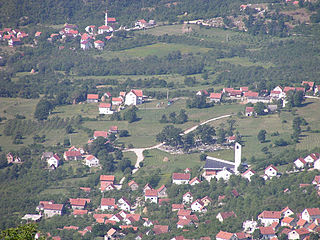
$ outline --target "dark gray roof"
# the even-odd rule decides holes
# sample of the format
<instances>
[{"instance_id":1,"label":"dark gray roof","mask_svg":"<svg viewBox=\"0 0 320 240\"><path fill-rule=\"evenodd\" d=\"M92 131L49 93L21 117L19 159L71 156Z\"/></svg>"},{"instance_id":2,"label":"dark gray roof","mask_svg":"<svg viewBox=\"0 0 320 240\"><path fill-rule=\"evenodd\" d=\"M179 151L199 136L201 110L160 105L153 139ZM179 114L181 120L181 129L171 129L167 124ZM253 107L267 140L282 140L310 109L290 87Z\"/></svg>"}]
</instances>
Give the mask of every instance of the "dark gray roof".
<instances>
[{"instance_id":1,"label":"dark gray roof","mask_svg":"<svg viewBox=\"0 0 320 240\"><path fill-rule=\"evenodd\" d=\"M222 170L223 168L230 169L234 169L234 164L230 162L231 163L226 163L226 161L217 159L215 158L207 157L206 162L204 168L204 169L217 170Z\"/></svg>"}]
</instances>

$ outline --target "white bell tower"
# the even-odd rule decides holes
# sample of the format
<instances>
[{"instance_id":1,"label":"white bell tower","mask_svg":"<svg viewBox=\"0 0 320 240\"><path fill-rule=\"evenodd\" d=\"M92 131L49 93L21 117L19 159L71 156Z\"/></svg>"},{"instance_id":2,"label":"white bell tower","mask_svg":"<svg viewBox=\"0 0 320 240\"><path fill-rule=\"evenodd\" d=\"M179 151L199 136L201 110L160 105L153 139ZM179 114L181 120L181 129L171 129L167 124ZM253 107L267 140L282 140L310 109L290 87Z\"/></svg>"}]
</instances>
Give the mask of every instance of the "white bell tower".
<instances>
[{"instance_id":1,"label":"white bell tower","mask_svg":"<svg viewBox=\"0 0 320 240\"><path fill-rule=\"evenodd\" d=\"M108 12L106 7L105 16L105 26L108 26Z\"/></svg>"},{"instance_id":2,"label":"white bell tower","mask_svg":"<svg viewBox=\"0 0 320 240\"><path fill-rule=\"evenodd\" d=\"M237 174L238 176L239 172L238 169L241 164L241 150L242 146L237 142L235 144L235 174Z\"/></svg>"}]
</instances>

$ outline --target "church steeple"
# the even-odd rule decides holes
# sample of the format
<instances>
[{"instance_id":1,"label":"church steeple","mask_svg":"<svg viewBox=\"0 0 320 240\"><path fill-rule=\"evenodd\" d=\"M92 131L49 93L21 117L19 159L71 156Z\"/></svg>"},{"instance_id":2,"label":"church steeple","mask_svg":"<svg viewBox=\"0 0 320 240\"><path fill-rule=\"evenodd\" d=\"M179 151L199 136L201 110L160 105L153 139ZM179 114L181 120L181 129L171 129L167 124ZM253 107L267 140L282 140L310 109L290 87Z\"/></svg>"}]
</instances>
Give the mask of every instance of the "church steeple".
<instances>
[{"instance_id":1,"label":"church steeple","mask_svg":"<svg viewBox=\"0 0 320 240\"><path fill-rule=\"evenodd\" d=\"M108 24L108 11L106 7L105 16L105 26L109 25Z\"/></svg>"}]
</instances>

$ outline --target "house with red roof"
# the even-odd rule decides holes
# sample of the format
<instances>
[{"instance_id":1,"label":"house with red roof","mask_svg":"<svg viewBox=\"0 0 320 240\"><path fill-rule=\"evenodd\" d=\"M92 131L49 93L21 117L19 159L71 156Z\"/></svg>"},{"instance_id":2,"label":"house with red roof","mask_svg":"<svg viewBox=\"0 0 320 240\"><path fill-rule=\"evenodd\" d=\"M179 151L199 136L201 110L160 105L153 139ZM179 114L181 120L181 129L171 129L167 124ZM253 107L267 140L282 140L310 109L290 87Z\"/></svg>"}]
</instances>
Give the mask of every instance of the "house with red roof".
<instances>
[{"instance_id":1,"label":"house with red roof","mask_svg":"<svg viewBox=\"0 0 320 240\"><path fill-rule=\"evenodd\" d=\"M87 103L93 103L93 102L97 103L99 100L99 95L97 94L87 94Z\"/></svg>"},{"instance_id":2,"label":"house with red roof","mask_svg":"<svg viewBox=\"0 0 320 240\"><path fill-rule=\"evenodd\" d=\"M206 196L201 199L201 200L204 204L204 206L207 206L213 202L213 201L210 197Z\"/></svg>"},{"instance_id":3,"label":"house with red roof","mask_svg":"<svg viewBox=\"0 0 320 240\"><path fill-rule=\"evenodd\" d=\"M292 217L284 217L281 221L281 225L282 227L286 227L293 228L294 222L294 218Z\"/></svg>"},{"instance_id":4,"label":"house with red roof","mask_svg":"<svg viewBox=\"0 0 320 240\"><path fill-rule=\"evenodd\" d=\"M305 167L306 163L307 162L303 159L305 158L300 158L302 157L298 158L298 159L294 161L294 164L297 169L303 169Z\"/></svg>"},{"instance_id":5,"label":"house with red roof","mask_svg":"<svg viewBox=\"0 0 320 240\"><path fill-rule=\"evenodd\" d=\"M119 131L118 126L110 126L110 127L108 131L110 133L117 134Z\"/></svg>"},{"instance_id":6,"label":"house with red roof","mask_svg":"<svg viewBox=\"0 0 320 240\"><path fill-rule=\"evenodd\" d=\"M57 154L53 154L51 157L46 160L49 168L57 169L55 168L57 168L59 164L60 158Z\"/></svg>"},{"instance_id":7,"label":"house with red roof","mask_svg":"<svg viewBox=\"0 0 320 240\"><path fill-rule=\"evenodd\" d=\"M12 38L8 40L8 45L12 47L15 46L23 44L22 43L21 39L13 37Z\"/></svg>"},{"instance_id":8,"label":"house with red roof","mask_svg":"<svg viewBox=\"0 0 320 240\"><path fill-rule=\"evenodd\" d=\"M249 87L240 87L240 90L244 93L249 91Z\"/></svg>"},{"instance_id":9,"label":"house with red roof","mask_svg":"<svg viewBox=\"0 0 320 240\"><path fill-rule=\"evenodd\" d=\"M210 93L210 94L209 98L210 102L221 102L222 97L222 93Z\"/></svg>"},{"instance_id":10,"label":"house with red roof","mask_svg":"<svg viewBox=\"0 0 320 240\"><path fill-rule=\"evenodd\" d=\"M278 170L275 166L271 164L272 165L270 165L265 169L264 174L265 172L264 178L267 179L272 179L270 178L274 177L278 175Z\"/></svg>"},{"instance_id":11,"label":"house with red roof","mask_svg":"<svg viewBox=\"0 0 320 240\"><path fill-rule=\"evenodd\" d=\"M76 199L70 198L69 201L72 209L85 209L87 204L91 202L91 199L83 198L74 198Z\"/></svg>"},{"instance_id":12,"label":"house with red roof","mask_svg":"<svg viewBox=\"0 0 320 240\"><path fill-rule=\"evenodd\" d=\"M143 191L145 194L146 190L152 190L153 189L149 183L148 183L144 186Z\"/></svg>"},{"instance_id":13,"label":"house with red roof","mask_svg":"<svg viewBox=\"0 0 320 240\"><path fill-rule=\"evenodd\" d=\"M43 212L43 215L47 218L53 217L53 216L57 215L61 216L63 212L64 205L62 204L55 204L51 201L40 201L39 205L37 207L37 211L39 211Z\"/></svg>"},{"instance_id":14,"label":"house with red roof","mask_svg":"<svg viewBox=\"0 0 320 240\"><path fill-rule=\"evenodd\" d=\"M191 205L191 210L194 212L204 212L206 211L204 203L199 199L195 200Z\"/></svg>"},{"instance_id":15,"label":"house with red roof","mask_svg":"<svg viewBox=\"0 0 320 240\"><path fill-rule=\"evenodd\" d=\"M285 208L281 210L281 216L286 217L292 216L294 213L288 206L286 207Z\"/></svg>"},{"instance_id":16,"label":"house with red roof","mask_svg":"<svg viewBox=\"0 0 320 240\"><path fill-rule=\"evenodd\" d=\"M191 180L190 180L189 184L192 186L196 185L197 184L201 183L201 182L198 177L195 177Z\"/></svg>"},{"instance_id":17,"label":"house with red roof","mask_svg":"<svg viewBox=\"0 0 320 240\"><path fill-rule=\"evenodd\" d=\"M281 218L281 212L279 211L263 211L262 213L258 215L258 220L260 220L262 225L264 225L266 227L271 225L275 222L279 223Z\"/></svg>"},{"instance_id":18,"label":"house with red roof","mask_svg":"<svg viewBox=\"0 0 320 240\"><path fill-rule=\"evenodd\" d=\"M103 211L107 210L108 211L112 211L116 208L115 199L113 198L102 198L101 200L100 209Z\"/></svg>"},{"instance_id":19,"label":"house with red roof","mask_svg":"<svg viewBox=\"0 0 320 240\"><path fill-rule=\"evenodd\" d=\"M99 137L108 138L108 132L106 131L94 131L94 136L93 134L94 139L98 138Z\"/></svg>"},{"instance_id":20,"label":"house with red roof","mask_svg":"<svg viewBox=\"0 0 320 240\"><path fill-rule=\"evenodd\" d=\"M117 202L118 209L120 209L124 211L130 211L131 209L131 205L127 198L123 197L121 197Z\"/></svg>"},{"instance_id":21,"label":"house with red roof","mask_svg":"<svg viewBox=\"0 0 320 240\"><path fill-rule=\"evenodd\" d=\"M173 173L172 176L172 183L179 185L182 184L189 184L190 179L191 175L190 173Z\"/></svg>"},{"instance_id":22,"label":"house with red roof","mask_svg":"<svg viewBox=\"0 0 320 240\"><path fill-rule=\"evenodd\" d=\"M187 226L190 226L194 224L192 220L190 219L179 219L179 221L177 223L177 228L180 229L178 228L183 228Z\"/></svg>"},{"instance_id":23,"label":"house with red roof","mask_svg":"<svg viewBox=\"0 0 320 240\"><path fill-rule=\"evenodd\" d=\"M92 155L88 155L85 159L85 165L89 167L89 168L94 167L98 167L100 166L99 161L99 159Z\"/></svg>"},{"instance_id":24,"label":"house with red roof","mask_svg":"<svg viewBox=\"0 0 320 240\"><path fill-rule=\"evenodd\" d=\"M141 28L145 28L149 26L148 22L146 20L142 19L138 20L135 24L135 27Z\"/></svg>"},{"instance_id":25,"label":"house with red roof","mask_svg":"<svg viewBox=\"0 0 320 240\"><path fill-rule=\"evenodd\" d=\"M251 169L246 170L243 174L242 172L241 176L245 178L250 182L251 181L251 177L255 175L255 171Z\"/></svg>"},{"instance_id":26,"label":"house with red roof","mask_svg":"<svg viewBox=\"0 0 320 240\"><path fill-rule=\"evenodd\" d=\"M100 103L99 106L99 114L104 114L108 115L113 114L114 110L113 112L111 103Z\"/></svg>"},{"instance_id":27,"label":"house with red roof","mask_svg":"<svg viewBox=\"0 0 320 240\"><path fill-rule=\"evenodd\" d=\"M216 240L233 240L237 239L234 233L227 232L223 231L220 231L216 236Z\"/></svg>"},{"instance_id":28,"label":"house with red roof","mask_svg":"<svg viewBox=\"0 0 320 240\"><path fill-rule=\"evenodd\" d=\"M217 214L216 218L221 222L222 222L227 219L229 218L233 218L237 217L235 213L232 211L230 212L221 212Z\"/></svg>"},{"instance_id":29,"label":"house with red roof","mask_svg":"<svg viewBox=\"0 0 320 240\"><path fill-rule=\"evenodd\" d=\"M150 201L152 203L158 203L158 191L154 189L147 189L145 192L145 201Z\"/></svg>"},{"instance_id":30,"label":"house with red roof","mask_svg":"<svg viewBox=\"0 0 320 240\"><path fill-rule=\"evenodd\" d=\"M249 91L244 93L244 98L253 97L258 97L259 95L259 93L257 92Z\"/></svg>"},{"instance_id":31,"label":"house with red roof","mask_svg":"<svg viewBox=\"0 0 320 240\"><path fill-rule=\"evenodd\" d=\"M171 207L172 207L172 211L179 211L180 209L184 209L185 205L184 207L184 204L172 204Z\"/></svg>"},{"instance_id":32,"label":"house with red roof","mask_svg":"<svg viewBox=\"0 0 320 240\"><path fill-rule=\"evenodd\" d=\"M261 234L263 239L271 239L277 236L276 235L276 234L274 229L270 226L268 227L259 227L260 233Z\"/></svg>"},{"instance_id":33,"label":"house with red roof","mask_svg":"<svg viewBox=\"0 0 320 240\"><path fill-rule=\"evenodd\" d=\"M153 231L155 235L166 233L168 232L169 227L166 225L154 225Z\"/></svg>"},{"instance_id":34,"label":"house with red roof","mask_svg":"<svg viewBox=\"0 0 320 240\"><path fill-rule=\"evenodd\" d=\"M310 235L311 232L308 229L304 228L298 228L300 229L295 229L288 233L288 238L289 240L300 239L306 239L306 237Z\"/></svg>"},{"instance_id":35,"label":"house with red roof","mask_svg":"<svg viewBox=\"0 0 320 240\"><path fill-rule=\"evenodd\" d=\"M134 180L131 180L128 184L129 188L133 191L134 191L138 190L139 186Z\"/></svg>"},{"instance_id":36,"label":"house with red roof","mask_svg":"<svg viewBox=\"0 0 320 240\"><path fill-rule=\"evenodd\" d=\"M94 40L94 47L99 50L103 50L103 49L105 45L105 43L104 42L100 40L96 40L95 42Z\"/></svg>"},{"instance_id":37,"label":"house with red roof","mask_svg":"<svg viewBox=\"0 0 320 240\"><path fill-rule=\"evenodd\" d=\"M112 97L114 98L111 98L112 105L117 106L121 105L123 102L123 98L119 97L119 98Z\"/></svg>"},{"instance_id":38,"label":"house with red roof","mask_svg":"<svg viewBox=\"0 0 320 240\"><path fill-rule=\"evenodd\" d=\"M306 91L310 92L313 92L314 91L315 83L316 82L306 81L302 81L301 85L304 86L308 86L309 89Z\"/></svg>"},{"instance_id":39,"label":"house with red roof","mask_svg":"<svg viewBox=\"0 0 320 240\"><path fill-rule=\"evenodd\" d=\"M142 104L143 102L143 94L142 90L133 89L128 93L126 94L125 99L125 105L135 105Z\"/></svg>"},{"instance_id":40,"label":"house with red roof","mask_svg":"<svg viewBox=\"0 0 320 240\"><path fill-rule=\"evenodd\" d=\"M78 150L74 151L74 150L69 151L69 150L65 152L64 153L64 158L66 161L73 160L82 160L82 155L80 151Z\"/></svg>"},{"instance_id":41,"label":"house with red roof","mask_svg":"<svg viewBox=\"0 0 320 240\"><path fill-rule=\"evenodd\" d=\"M207 96L210 94L206 91L208 90L200 90L195 94L198 96Z\"/></svg>"},{"instance_id":42,"label":"house with red roof","mask_svg":"<svg viewBox=\"0 0 320 240\"><path fill-rule=\"evenodd\" d=\"M163 185L157 189L158 193L158 197L160 198L164 198L168 197L166 190L167 192L167 189L165 185Z\"/></svg>"},{"instance_id":43,"label":"house with red roof","mask_svg":"<svg viewBox=\"0 0 320 240\"><path fill-rule=\"evenodd\" d=\"M248 116L253 116L254 112L254 107L246 107L245 110L245 115Z\"/></svg>"},{"instance_id":44,"label":"house with red roof","mask_svg":"<svg viewBox=\"0 0 320 240\"><path fill-rule=\"evenodd\" d=\"M191 193L189 192L188 192L184 194L182 199L183 203L192 203L193 201L193 197Z\"/></svg>"},{"instance_id":45,"label":"house with red roof","mask_svg":"<svg viewBox=\"0 0 320 240\"><path fill-rule=\"evenodd\" d=\"M110 33L113 32L113 28L111 26L105 25L101 25L103 26L99 26L98 29L98 34Z\"/></svg>"},{"instance_id":46,"label":"house with red roof","mask_svg":"<svg viewBox=\"0 0 320 240\"><path fill-rule=\"evenodd\" d=\"M314 221L315 220L320 218L320 209L318 208L307 208L301 213L301 217L304 221L305 220L310 223Z\"/></svg>"},{"instance_id":47,"label":"house with red roof","mask_svg":"<svg viewBox=\"0 0 320 240\"><path fill-rule=\"evenodd\" d=\"M100 183L100 188L101 192L111 191L116 189L116 188L113 183L102 181Z\"/></svg>"},{"instance_id":48,"label":"house with red roof","mask_svg":"<svg viewBox=\"0 0 320 240\"><path fill-rule=\"evenodd\" d=\"M320 159L320 154L318 153L312 153L310 154L306 157L304 159L306 163L307 161L307 163L311 164Z\"/></svg>"}]
</instances>

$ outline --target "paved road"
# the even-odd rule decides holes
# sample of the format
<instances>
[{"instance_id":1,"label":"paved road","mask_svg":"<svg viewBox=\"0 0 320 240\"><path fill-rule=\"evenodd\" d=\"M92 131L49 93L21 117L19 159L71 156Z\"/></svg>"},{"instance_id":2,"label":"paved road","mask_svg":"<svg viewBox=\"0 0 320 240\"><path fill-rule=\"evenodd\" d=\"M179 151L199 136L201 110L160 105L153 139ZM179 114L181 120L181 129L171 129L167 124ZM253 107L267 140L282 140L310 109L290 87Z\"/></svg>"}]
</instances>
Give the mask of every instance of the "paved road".
<instances>
[{"instance_id":1,"label":"paved road","mask_svg":"<svg viewBox=\"0 0 320 240\"><path fill-rule=\"evenodd\" d=\"M137 156L137 160L135 166L136 167L132 170L132 174L136 173L140 167L139 165L144 159L143 151L153 149L158 149L165 143L161 143L154 146L149 147L145 148L139 148L127 149L123 151L126 152L130 152L130 151L134 152ZM225 115L210 119L197 125L185 130L183 133L183 134L187 134L195 130L198 126L206 124L210 122L218 120L232 116L229 114L227 115Z\"/></svg>"}]
</instances>

